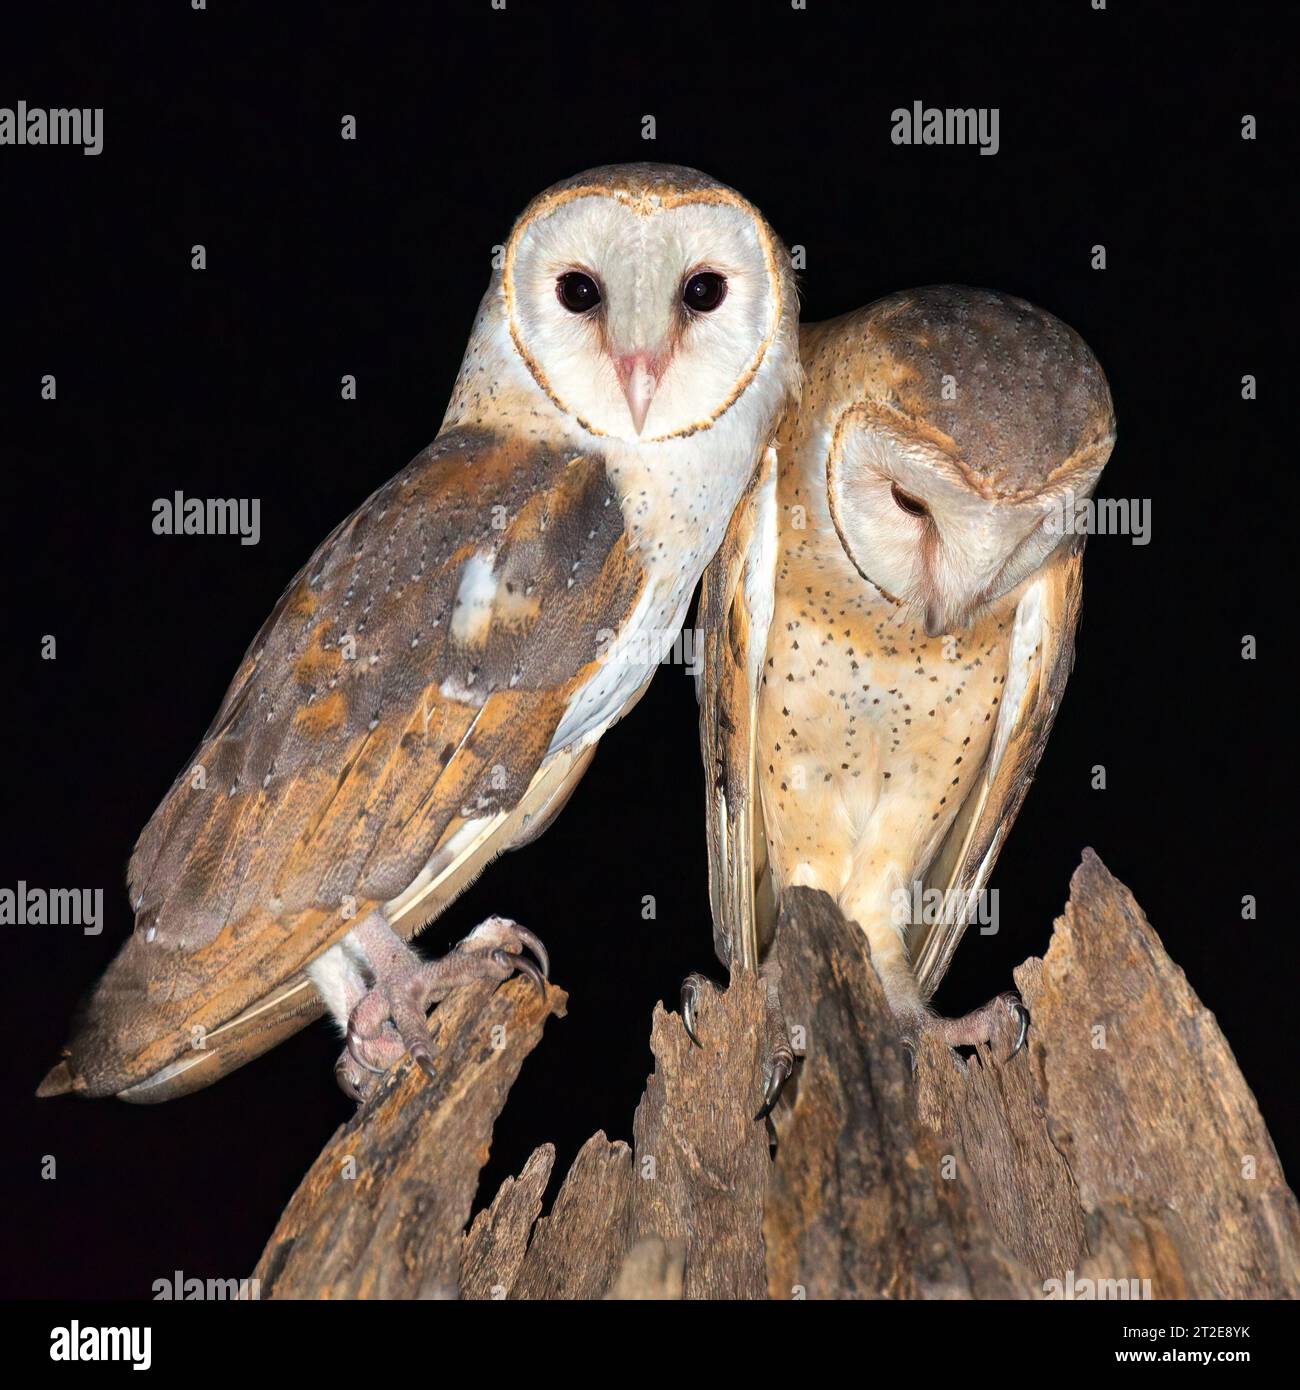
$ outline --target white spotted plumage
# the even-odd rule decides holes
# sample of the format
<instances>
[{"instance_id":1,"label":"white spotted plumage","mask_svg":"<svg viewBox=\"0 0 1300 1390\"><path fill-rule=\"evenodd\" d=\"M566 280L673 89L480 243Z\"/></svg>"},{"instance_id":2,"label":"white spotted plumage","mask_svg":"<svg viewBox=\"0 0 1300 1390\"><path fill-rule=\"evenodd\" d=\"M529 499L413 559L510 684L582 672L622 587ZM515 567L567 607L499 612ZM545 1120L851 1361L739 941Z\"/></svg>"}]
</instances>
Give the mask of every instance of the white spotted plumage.
<instances>
[{"instance_id":1,"label":"white spotted plumage","mask_svg":"<svg viewBox=\"0 0 1300 1390\"><path fill-rule=\"evenodd\" d=\"M1026 302L986 291L938 287L896 295L864 310L803 331L804 395L779 432L774 545L764 536L758 495L733 529L749 536L741 563L721 552L705 584L710 614L735 614L728 597L743 583L744 624L728 617L706 684L711 696L747 679L749 709L730 707L725 726L705 708L704 751L722 767L709 820L717 940L736 958L759 959L774 927L773 909L794 886L825 890L864 932L885 991L906 1032L938 1026L951 1041L971 1041L994 1017L987 1010L964 1020L936 1020L926 1004L949 962L966 921L916 920L916 893L937 887L967 907L984 884L1041 753L1069 670L1078 605L1081 543L1052 526L1061 498L1088 496L1114 443L1110 393L1095 359L1074 332ZM761 655L758 677L742 676L729 652L735 647ZM758 825L758 849L750 850L749 817Z\"/></svg>"},{"instance_id":2,"label":"white spotted plumage","mask_svg":"<svg viewBox=\"0 0 1300 1390\"><path fill-rule=\"evenodd\" d=\"M43 1088L157 1101L204 1085L276 1043L314 1016L313 991L341 1022L382 985L397 1000L414 969L393 943L432 920L493 856L542 832L587 766L596 740L643 690L799 382L795 291L786 253L759 213L738 194L695 170L633 164L590 171L540 194L518 219L480 308L438 439L328 537L291 585L243 663L198 755L231 792L221 809L178 779L141 836L130 869L137 929L101 984L81 1030ZM424 1027L410 1016L397 1029L412 1051L424 1051ZM498 922L491 940L519 947L519 930ZM209 1039L204 1053L185 1055L195 1027Z\"/></svg>"}]
</instances>

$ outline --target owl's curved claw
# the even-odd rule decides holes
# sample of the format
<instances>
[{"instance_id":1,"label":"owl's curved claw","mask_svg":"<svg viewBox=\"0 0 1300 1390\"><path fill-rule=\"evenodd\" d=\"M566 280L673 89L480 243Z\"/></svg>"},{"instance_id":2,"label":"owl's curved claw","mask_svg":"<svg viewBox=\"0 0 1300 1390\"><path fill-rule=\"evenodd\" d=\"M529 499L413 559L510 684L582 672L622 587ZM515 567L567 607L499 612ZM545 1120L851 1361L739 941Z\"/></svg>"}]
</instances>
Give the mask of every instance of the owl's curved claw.
<instances>
[{"instance_id":1,"label":"owl's curved claw","mask_svg":"<svg viewBox=\"0 0 1300 1390\"><path fill-rule=\"evenodd\" d=\"M362 997L364 1008L359 1004L349 1017L344 1047L335 1065L335 1079L347 1097L359 1104L367 1100L378 1088L379 1080L401 1057L406 1050L406 1045L395 1028L385 1021L374 1033L358 1025L356 1016L360 1008L364 1021L372 1019L379 1007L376 996L368 994Z\"/></svg>"},{"instance_id":2,"label":"owl's curved claw","mask_svg":"<svg viewBox=\"0 0 1300 1390\"><path fill-rule=\"evenodd\" d=\"M539 968L539 964L529 957L521 953L512 953L500 947L491 952L491 958L507 972L518 972L532 981L538 991L540 997L544 1000L546 996L546 984L545 967Z\"/></svg>"},{"instance_id":3,"label":"owl's curved claw","mask_svg":"<svg viewBox=\"0 0 1300 1390\"><path fill-rule=\"evenodd\" d=\"M358 1060L347 1051L337 1061L334 1068L336 1080L341 1090L352 1100L358 1104L362 1103L365 1098L357 1085L353 1081L346 1064L351 1056L353 1061Z\"/></svg>"},{"instance_id":4,"label":"owl's curved claw","mask_svg":"<svg viewBox=\"0 0 1300 1390\"><path fill-rule=\"evenodd\" d=\"M755 1122L762 1121L768 1117L777 1104L784 1086L793 1071L794 1057L792 1050L787 1045L770 1059L766 1077L763 1104L754 1117Z\"/></svg>"},{"instance_id":5,"label":"owl's curved claw","mask_svg":"<svg viewBox=\"0 0 1300 1390\"><path fill-rule=\"evenodd\" d=\"M435 986L445 974L455 973L454 961L458 958L485 957L507 976L517 970L533 981L544 999L550 966L549 955L542 941L533 932L507 918L495 916L485 920L457 945L450 955L425 966L425 974ZM530 952L535 961L525 951Z\"/></svg>"},{"instance_id":6,"label":"owl's curved claw","mask_svg":"<svg viewBox=\"0 0 1300 1390\"><path fill-rule=\"evenodd\" d=\"M364 1046L365 1040L356 1028L354 1017L350 1016L348 1021L345 1040L346 1044L346 1052L362 1067L368 1071L377 1074L382 1074L388 1068L372 1064L364 1055Z\"/></svg>"},{"instance_id":7,"label":"owl's curved claw","mask_svg":"<svg viewBox=\"0 0 1300 1390\"><path fill-rule=\"evenodd\" d=\"M1009 1011L1016 1025L1015 1043L1003 1061L1008 1062L1025 1047L1030 1024L1030 1014L1023 1002L1013 993L1009 991L995 997L982 1006L961 1017L953 1018L922 1014L910 1016L901 1023L903 1044L908 1053L913 1074L917 1071L920 1038L927 1034L933 1036L949 1047L991 1045L1005 1015L1003 1011Z\"/></svg>"},{"instance_id":8,"label":"owl's curved claw","mask_svg":"<svg viewBox=\"0 0 1300 1390\"><path fill-rule=\"evenodd\" d=\"M761 1107L753 1117L755 1122L765 1120L777 1104L785 1084L793 1073L795 1059L779 996L779 970L765 965L760 972L766 987L764 1010L764 1033L766 1054L763 1069L764 1092ZM707 977L693 972L681 983L680 1008L683 1029L692 1044L699 1049L703 1047L698 1031L697 1008Z\"/></svg>"},{"instance_id":9,"label":"owl's curved claw","mask_svg":"<svg viewBox=\"0 0 1300 1390\"><path fill-rule=\"evenodd\" d=\"M1023 1002L1017 999L1011 1002L1011 1009L1019 1025L1018 1035L1009 1055L1008 1060L1024 1048L1026 1042L1030 1024L1030 1014Z\"/></svg>"},{"instance_id":10,"label":"owl's curved claw","mask_svg":"<svg viewBox=\"0 0 1300 1390\"><path fill-rule=\"evenodd\" d=\"M409 1049L412 1058L429 1080L436 1080L437 1073L431 1054L425 1044L418 1044Z\"/></svg>"},{"instance_id":11,"label":"owl's curved claw","mask_svg":"<svg viewBox=\"0 0 1300 1390\"><path fill-rule=\"evenodd\" d=\"M763 1068L764 1088L763 1103L754 1118L755 1122L765 1120L775 1108L785 1085L794 1071L795 1059L789 1027L785 1016L780 993L781 970L775 961L769 960L760 967L760 978L765 988L764 1013L764 1041L765 1055Z\"/></svg>"},{"instance_id":12,"label":"owl's curved claw","mask_svg":"<svg viewBox=\"0 0 1300 1390\"><path fill-rule=\"evenodd\" d=\"M698 1035L697 1027L696 1008L699 996L699 986L703 977L697 974L690 974L682 983L680 997L680 1010L684 1030L693 1045L699 1048L703 1046Z\"/></svg>"},{"instance_id":13,"label":"owl's curved claw","mask_svg":"<svg viewBox=\"0 0 1300 1390\"><path fill-rule=\"evenodd\" d=\"M549 971L550 965L548 953L542 941L531 931L517 924L513 924L515 933L521 942L534 956L540 969L540 975L543 982L549 980ZM524 971L531 978L537 979L535 973ZM528 962L531 967L533 962Z\"/></svg>"}]
</instances>

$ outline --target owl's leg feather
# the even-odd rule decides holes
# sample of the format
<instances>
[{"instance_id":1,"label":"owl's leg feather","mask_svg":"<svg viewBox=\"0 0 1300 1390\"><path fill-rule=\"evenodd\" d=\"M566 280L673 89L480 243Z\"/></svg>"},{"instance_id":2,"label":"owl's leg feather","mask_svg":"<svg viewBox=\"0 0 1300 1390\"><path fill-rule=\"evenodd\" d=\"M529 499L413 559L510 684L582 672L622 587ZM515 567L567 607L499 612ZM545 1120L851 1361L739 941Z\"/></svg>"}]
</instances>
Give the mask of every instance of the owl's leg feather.
<instances>
[{"instance_id":1,"label":"owl's leg feather","mask_svg":"<svg viewBox=\"0 0 1300 1390\"><path fill-rule=\"evenodd\" d=\"M354 930L355 941L364 951L373 979L373 987L352 1002L347 1024L347 1043L335 1070L341 1088L354 1099L363 1099L376 1087L375 1079L408 1052L429 1077L434 1075L426 1017L428 1008L459 986L482 980L504 980L517 971L532 980L544 997L549 961L544 945L532 932L502 917L488 918L444 957L425 962L390 926L381 913L375 912Z\"/></svg>"}]
</instances>

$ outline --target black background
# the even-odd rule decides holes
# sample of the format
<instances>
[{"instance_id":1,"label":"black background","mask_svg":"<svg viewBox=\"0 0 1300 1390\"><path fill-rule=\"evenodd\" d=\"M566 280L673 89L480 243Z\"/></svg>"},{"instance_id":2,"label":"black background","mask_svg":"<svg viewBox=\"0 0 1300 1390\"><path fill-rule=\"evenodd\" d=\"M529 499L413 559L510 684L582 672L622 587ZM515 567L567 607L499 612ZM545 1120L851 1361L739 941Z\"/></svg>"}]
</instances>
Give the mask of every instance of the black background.
<instances>
[{"instance_id":1,"label":"black background","mask_svg":"<svg viewBox=\"0 0 1300 1390\"><path fill-rule=\"evenodd\" d=\"M902 287L950 280L1011 290L1079 329L1109 372L1120 435L1100 493L1152 500L1152 543L1100 536L1089 545L1078 664L1039 774L997 868L1002 933L968 938L936 1002L955 1013L1007 986L1012 965L1044 948L1084 844L1130 886L1233 1046L1293 1178L1300 1160L1294 1081L1293 935L1280 876L1294 859L1291 806L1293 433L1280 429L1291 365L1278 349L1293 300L1291 170L1283 144L1289 66L1270 6L1003 5L694 4L359 7L212 4L204 14L178 2L101 15L74 5L4 20L0 105L104 106L104 152L0 147L0 281L6 775L0 885L104 887L105 931L9 926L3 1065L7 1293L148 1296L154 1278L249 1273L286 1199L348 1107L331 1074L339 1042L323 1022L207 1091L158 1108L31 1098L78 1002L131 929L122 875L134 838L208 723L249 639L316 542L435 435L491 260L529 196L583 167L646 158L699 166L752 197L787 241L805 246L804 317L828 318ZM558 1174L594 1129L624 1138L647 1071L649 1011L693 968L712 969L693 682L667 667L634 713L610 733L568 810L539 842L498 862L423 938L440 950L493 910L519 917L546 939L571 1008L529 1060L499 1125L483 1187L489 1192L545 1138L558 1144ZM892 145L890 111L914 102L1001 108L1000 153ZM262 541L153 535L152 500L175 492L262 499ZM1241 401L1242 374L1260 378L1260 401ZM1259 895L1259 921L1240 920L1244 893ZM42 374L57 375L58 401L39 400ZM342 374L357 375L359 400L340 400ZM1240 659L1244 633L1259 637L1260 660ZM1258 117L1259 140L1240 139L1242 114ZM190 270L192 244L207 246L208 270ZM356 143L339 139L343 114L357 117ZM45 1154L57 1157L58 1181L39 1179ZM39 658L45 633L57 636L57 661ZM1089 268L1095 243L1107 246L1108 269ZM1108 789L1091 790L1092 765L1105 764Z\"/></svg>"}]
</instances>

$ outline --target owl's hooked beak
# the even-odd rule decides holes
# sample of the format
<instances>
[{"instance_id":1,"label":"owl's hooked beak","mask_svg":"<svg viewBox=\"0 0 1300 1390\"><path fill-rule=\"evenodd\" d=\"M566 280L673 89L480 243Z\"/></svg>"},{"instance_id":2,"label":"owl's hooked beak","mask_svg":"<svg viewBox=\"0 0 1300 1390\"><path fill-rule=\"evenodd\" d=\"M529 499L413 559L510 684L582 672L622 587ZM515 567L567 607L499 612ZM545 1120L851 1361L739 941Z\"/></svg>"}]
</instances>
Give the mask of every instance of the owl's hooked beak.
<instances>
[{"instance_id":1,"label":"owl's hooked beak","mask_svg":"<svg viewBox=\"0 0 1300 1390\"><path fill-rule=\"evenodd\" d=\"M925 630L928 637L933 638L963 630L969 626L970 616L968 611L946 604L939 600L932 600L925 606Z\"/></svg>"},{"instance_id":2,"label":"owl's hooked beak","mask_svg":"<svg viewBox=\"0 0 1300 1390\"><path fill-rule=\"evenodd\" d=\"M620 355L615 361L615 369L627 403L636 434L641 435L651 402L666 365L666 360L659 355L645 352Z\"/></svg>"},{"instance_id":3,"label":"owl's hooked beak","mask_svg":"<svg viewBox=\"0 0 1300 1390\"><path fill-rule=\"evenodd\" d=\"M924 624L926 633L929 639L969 630L988 602L988 593L981 592L964 599L933 597L926 602L924 608Z\"/></svg>"}]
</instances>

